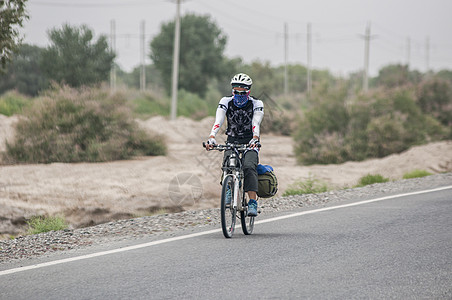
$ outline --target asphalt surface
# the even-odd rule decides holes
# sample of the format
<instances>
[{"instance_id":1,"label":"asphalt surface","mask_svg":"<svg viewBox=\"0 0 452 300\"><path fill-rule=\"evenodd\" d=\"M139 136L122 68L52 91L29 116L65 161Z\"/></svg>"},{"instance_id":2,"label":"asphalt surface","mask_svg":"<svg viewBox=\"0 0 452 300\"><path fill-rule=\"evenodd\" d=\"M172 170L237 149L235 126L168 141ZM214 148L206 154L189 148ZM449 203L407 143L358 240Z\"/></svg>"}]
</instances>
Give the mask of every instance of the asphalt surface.
<instances>
[{"instance_id":1,"label":"asphalt surface","mask_svg":"<svg viewBox=\"0 0 452 300\"><path fill-rule=\"evenodd\" d=\"M287 299L359 299L363 298L380 299L452 299L452 189L311 213L256 225L252 236L244 236L238 226L233 239L225 239L220 231L194 237L146 246L142 248L6 274L0 273L0 299L228 299L232 298ZM21 261L11 268L42 263L43 259ZM104 245L103 250L115 249L125 245ZM60 254L57 259L74 256L74 253Z\"/></svg>"}]
</instances>

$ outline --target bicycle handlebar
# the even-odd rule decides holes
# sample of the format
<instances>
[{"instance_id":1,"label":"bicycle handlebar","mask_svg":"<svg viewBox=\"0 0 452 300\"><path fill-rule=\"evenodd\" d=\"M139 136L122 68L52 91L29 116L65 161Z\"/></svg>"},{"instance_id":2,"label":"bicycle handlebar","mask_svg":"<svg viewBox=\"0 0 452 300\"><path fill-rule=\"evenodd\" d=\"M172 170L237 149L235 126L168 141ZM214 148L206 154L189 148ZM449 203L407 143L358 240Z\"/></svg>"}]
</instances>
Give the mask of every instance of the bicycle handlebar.
<instances>
[{"instance_id":1,"label":"bicycle handlebar","mask_svg":"<svg viewBox=\"0 0 452 300\"><path fill-rule=\"evenodd\" d=\"M248 144L234 144L228 143L224 145L218 144L214 144L212 149L209 149L209 151L212 150L217 150L222 151L235 149L241 151L243 151L251 148L249 146ZM207 143L203 142L203 147L206 148L206 144ZM260 142L259 144L258 142L257 147L260 148L261 146Z\"/></svg>"}]
</instances>

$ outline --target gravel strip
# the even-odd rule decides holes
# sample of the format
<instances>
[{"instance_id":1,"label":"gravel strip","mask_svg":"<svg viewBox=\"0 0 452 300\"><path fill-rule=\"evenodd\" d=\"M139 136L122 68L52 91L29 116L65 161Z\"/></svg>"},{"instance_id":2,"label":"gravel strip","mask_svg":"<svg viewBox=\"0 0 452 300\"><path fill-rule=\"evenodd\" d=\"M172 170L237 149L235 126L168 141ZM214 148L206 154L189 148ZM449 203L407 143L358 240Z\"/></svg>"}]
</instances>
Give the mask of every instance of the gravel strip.
<instances>
[{"instance_id":1,"label":"gravel strip","mask_svg":"<svg viewBox=\"0 0 452 300\"><path fill-rule=\"evenodd\" d=\"M0 240L0 263L10 262L17 259L27 259L63 250L79 249L93 245L116 241L136 239L150 236L169 235L185 230L204 227L220 228L220 222L219 209L208 209L197 211L187 211L179 213L158 215L118 221L98 225L91 227L72 230L55 231L34 235L20 236L12 240ZM334 191L318 194L309 194L275 198L265 200L260 203L261 218L278 212L288 211L303 207L322 206L328 203L357 199L365 200L385 196L433 188L441 186L452 185L452 173L445 173L420 178L370 185L365 187Z\"/></svg>"}]
</instances>

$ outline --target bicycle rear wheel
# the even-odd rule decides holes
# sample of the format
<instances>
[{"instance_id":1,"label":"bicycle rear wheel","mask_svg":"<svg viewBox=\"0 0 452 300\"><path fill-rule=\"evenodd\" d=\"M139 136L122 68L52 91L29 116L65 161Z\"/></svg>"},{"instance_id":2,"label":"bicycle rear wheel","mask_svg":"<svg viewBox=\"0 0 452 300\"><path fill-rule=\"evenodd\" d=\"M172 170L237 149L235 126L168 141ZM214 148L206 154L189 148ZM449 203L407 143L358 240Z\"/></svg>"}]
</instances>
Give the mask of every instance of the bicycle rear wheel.
<instances>
[{"instance_id":1,"label":"bicycle rear wheel","mask_svg":"<svg viewBox=\"0 0 452 300\"><path fill-rule=\"evenodd\" d=\"M252 234L254 227L254 218L256 217L250 217L247 215L248 211L247 208L248 208L246 196L245 192L243 192L242 195L243 202L241 203L243 203L242 207L243 209L240 213L240 215L242 230L245 235L249 235Z\"/></svg>"},{"instance_id":2,"label":"bicycle rear wheel","mask_svg":"<svg viewBox=\"0 0 452 300\"><path fill-rule=\"evenodd\" d=\"M221 200L221 222L223 234L226 238L231 238L234 232L236 221L236 208L233 208L233 204L234 186L234 181L232 176L226 176L223 182ZM229 205L227 199L228 194L230 198Z\"/></svg>"}]
</instances>

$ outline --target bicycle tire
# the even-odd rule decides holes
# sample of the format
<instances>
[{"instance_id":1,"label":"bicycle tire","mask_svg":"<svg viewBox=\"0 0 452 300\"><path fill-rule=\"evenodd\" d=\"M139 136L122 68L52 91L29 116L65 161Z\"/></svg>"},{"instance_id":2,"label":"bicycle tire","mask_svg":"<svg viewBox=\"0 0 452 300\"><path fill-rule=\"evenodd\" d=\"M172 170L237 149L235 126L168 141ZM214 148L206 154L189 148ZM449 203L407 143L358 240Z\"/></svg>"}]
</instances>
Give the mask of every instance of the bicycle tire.
<instances>
[{"instance_id":1,"label":"bicycle tire","mask_svg":"<svg viewBox=\"0 0 452 300\"><path fill-rule=\"evenodd\" d=\"M235 229L236 219L236 208L233 208L233 199L229 205L226 204L226 193L229 188L231 191L231 195L234 195L234 181L232 176L226 176L223 182L221 198L221 222L223 234L226 238L231 238L233 234Z\"/></svg>"},{"instance_id":2,"label":"bicycle tire","mask_svg":"<svg viewBox=\"0 0 452 300\"><path fill-rule=\"evenodd\" d=\"M247 208L247 204L246 199L245 192L243 192L242 196L243 202L243 206L242 204L243 209L240 213L241 224L243 233L246 235L251 235L254 229L254 221L255 217L254 216L250 217L246 214L248 213Z\"/></svg>"}]
</instances>

